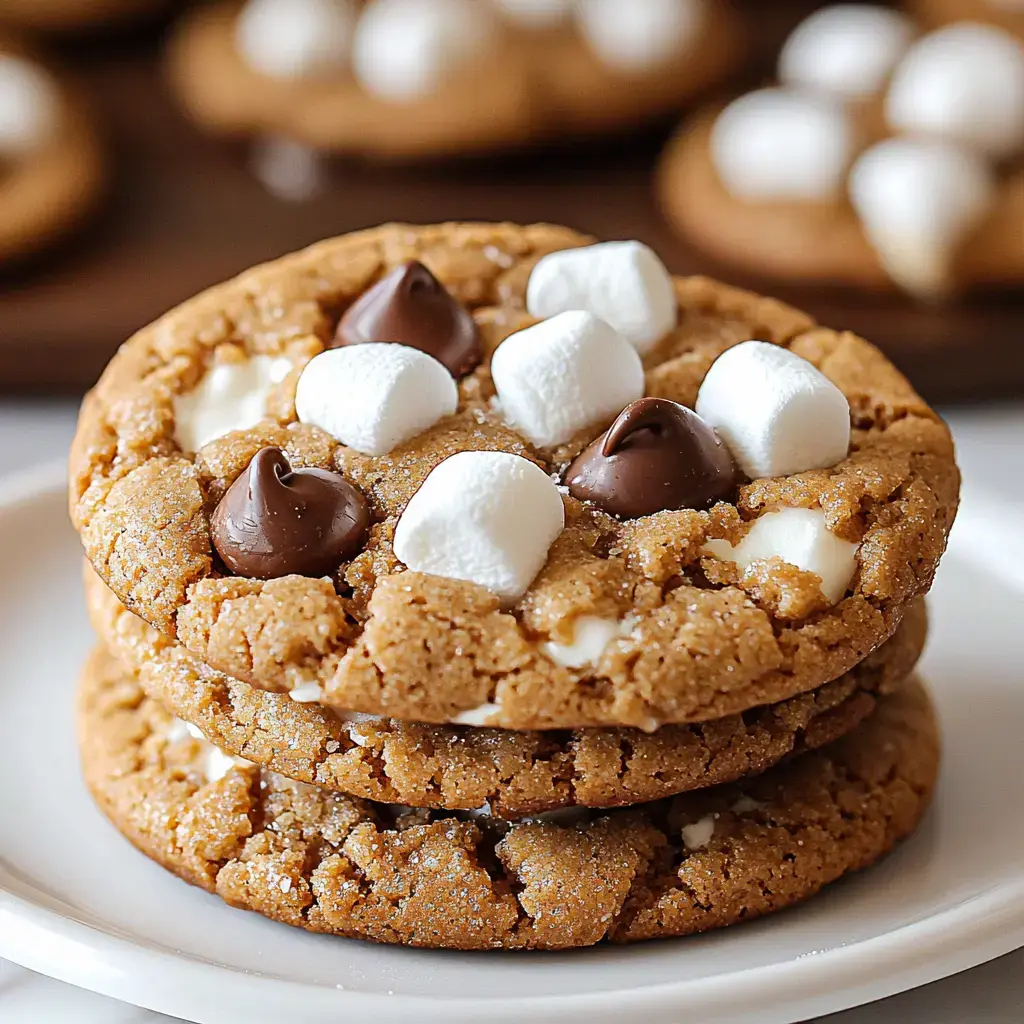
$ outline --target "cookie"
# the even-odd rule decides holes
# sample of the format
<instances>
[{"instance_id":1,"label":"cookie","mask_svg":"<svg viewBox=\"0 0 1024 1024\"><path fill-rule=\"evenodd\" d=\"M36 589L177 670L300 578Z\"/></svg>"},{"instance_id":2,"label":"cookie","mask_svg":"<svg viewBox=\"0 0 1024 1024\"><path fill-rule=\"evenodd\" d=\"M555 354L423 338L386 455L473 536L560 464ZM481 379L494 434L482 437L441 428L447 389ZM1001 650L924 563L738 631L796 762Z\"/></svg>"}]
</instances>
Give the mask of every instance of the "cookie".
<instances>
[{"instance_id":1,"label":"cookie","mask_svg":"<svg viewBox=\"0 0 1024 1024\"><path fill-rule=\"evenodd\" d=\"M137 17L168 6L167 0L4 0L0 7L0 21L26 29L64 32L92 27Z\"/></svg>"},{"instance_id":2,"label":"cookie","mask_svg":"<svg viewBox=\"0 0 1024 1024\"><path fill-rule=\"evenodd\" d=\"M662 157L657 186L665 216L679 232L716 258L759 275L814 284L838 284L873 290L901 289L918 300L936 301L976 287L1019 286L1024 279L1024 254L1018 227L1024 217L1024 47L1004 29L964 21L914 39L921 27L886 9L840 5L817 12L794 32L781 53L778 85L746 94L724 108L701 112L682 126Z\"/></svg>"},{"instance_id":3,"label":"cookie","mask_svg":"<svg viewBox=\"0 0 1024 1024\"><path fill-rule=\"evenodd\" d=\"M10 263L47 247L76 226L94 209L105 184L105 161L93 123L78 94L38 61L14 44L0 39L0 263Z\"/></svg>"},{"instance_id":4,"label":"cookie","mask_svg":"<svg viewBox=\"0 0 1024 1024\"><path fill-rule=\"evenodd\" d=\"M187 12L176 32L168 51L168 72L174 90L193 121L208 130L229 135L280 136L318 149L394 159L476 153L576 132L593 132L629 126L677 109L684 100L722 80L739 62L739 33L734 15L718 0L641 0L648 13L616 32L614 4L584 4L577 15L563 3L542 22L516 4L487 0L381 0L370 6L342 2L334 6L306 0L251 0L245 5L230 0Z\"/></svg>"},{"instance_id":5,"label":"cookie","mask_svg":"<svg viewBox=\"0 0 1024 1024\"><path fill-rule=\"evenodd\" d=\"M253 685L348 710L418 721L530 729L657 725L715 719L812 690L848 671L894 632L909 605L928 589L955 512L959 479L948 429L876 349L853 335L820 328L796 309L701 278L671 278L651 251L635 242L585 247L586 237L552 226L452 225L419 228L397 225L345 236L252 271L179 307L125 343L84 403L71 457L71 512L91 563L122 602L216 670ZM357 343L378 331L405 344ZM621 515L626 495L647 514ZM576 310L556 312L567 288ZM682 464L689 495L675 487ZM660 402L633 408L644 394Z\"/></svg>"},{"instance_id":6,"label":"cookie","mask_svg":"<svg viewBox=\"0 0 1024 1024\"><path fill-rule=\"evenodd\" d=\"M189 735L105 653L97 653L87 666L79 698L79 738L86 782L102 812L137 848L172 872L238 907L308 930L395 944L466 949L561 949L689 934L760 917L808 898L845 873L869 866L914 830L929 801L940 761L937 727L926 693L916 681L883 700L875 714L848 737L823 750L806 754L753 780L623 811L579 813L506 825L496 819L389 808L305 785L236 761Z\"/></svg>"},{"instance_id":7,"label":"cookie","mask_svg":"<svg viewBox=\"0 0 1024 1024\"><path fill-rule=\"evenodd\" d=\"M795 753L823 746L846 734L874 710L879 696L893 691L911 672L925 640L926 618L923 604L913 606L894 637L843 677L812 692L779 704L699 725L666 726L653 735L630 729L543 733L424 725L335 712L254 688L210 670L123 607L91 570L86 571L86 590L91 619L102 640L146 694L226 752L296 780L377 802L469 811L486 805L495 817L514 818L571 807L614 807L649 801L758 774Z\"/></svg>"}]
</instances>

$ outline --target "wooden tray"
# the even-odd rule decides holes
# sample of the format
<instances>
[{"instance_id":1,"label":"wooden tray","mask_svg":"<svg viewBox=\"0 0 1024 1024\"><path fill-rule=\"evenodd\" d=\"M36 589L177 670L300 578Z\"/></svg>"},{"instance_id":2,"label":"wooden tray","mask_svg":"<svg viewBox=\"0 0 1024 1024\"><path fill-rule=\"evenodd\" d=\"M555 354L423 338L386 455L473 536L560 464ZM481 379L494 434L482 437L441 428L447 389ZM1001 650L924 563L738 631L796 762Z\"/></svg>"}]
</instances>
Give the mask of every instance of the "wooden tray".
<instances>
[{"instance_id":1,"label":"wooden tray","mask_svg":"<svg viewBox=\"0 0 1024 1024\"><path fill-rule=\"evenodd\" d=\"M948 309L920 309L901 299L793 288L747 279L710 262L674 237L657 213L650 193L651 169L670 126L627 140L426 168L382 168L346 164L333 168L328 188L308 203L289 203L270 196L249 171L247 149L200 136L178 114L165 92L155 60L157 44L153 33L63 54L108 125L117 169L110 202L98 222L56 256L0 279L0 388L6 392L75 393L90 385L121 340L177 302L254 264L327 236L391 220L430 222L449 219L551 220L608 238L637 237L651 244L677 273L705 272L776 295L808 310L829 326L854 330L882 346L933 402L1024 394L1024 292L974 300ZM761 50L747 75L755 79L775 43L810 4L804 0L771 4L748 0Z\"/></svg>"}]
</instances>

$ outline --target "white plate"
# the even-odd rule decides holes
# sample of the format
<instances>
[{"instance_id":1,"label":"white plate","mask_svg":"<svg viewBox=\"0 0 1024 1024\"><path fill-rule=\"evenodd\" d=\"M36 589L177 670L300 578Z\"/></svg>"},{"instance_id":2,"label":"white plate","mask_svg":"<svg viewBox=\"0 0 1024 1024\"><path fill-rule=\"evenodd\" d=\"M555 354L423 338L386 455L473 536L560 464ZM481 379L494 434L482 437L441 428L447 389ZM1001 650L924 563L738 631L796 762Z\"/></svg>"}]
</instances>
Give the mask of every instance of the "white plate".
<instances>
[{"instance_id":1,"label":"white plate","mask_svg":"<svg viewBox=\"0 0 1024 1024\"><path fill-rule=\"evenodd\" d=\"M458 954L399 949L303 934L235 910L171 877L130 848L92 807L77 774L72 703L75 674L90 644L78 579L79 545L66 519L60 473L52 470L7 486L0 507L0 665L0 778L7 780L0 803L0 956L71 983L204 1024L297 1020L312 1024L360 1019L426 1022L645 1020L793 1022L874 999L965 969L1024 944L1024 671L1024 594L954 554L948 558L933 600L933 636L925 662L946 729L946 760L939 796L921 831L877 869L841 883L804 907L752 924L697 938L561 954Z\"/></svg>"}]
</instances>

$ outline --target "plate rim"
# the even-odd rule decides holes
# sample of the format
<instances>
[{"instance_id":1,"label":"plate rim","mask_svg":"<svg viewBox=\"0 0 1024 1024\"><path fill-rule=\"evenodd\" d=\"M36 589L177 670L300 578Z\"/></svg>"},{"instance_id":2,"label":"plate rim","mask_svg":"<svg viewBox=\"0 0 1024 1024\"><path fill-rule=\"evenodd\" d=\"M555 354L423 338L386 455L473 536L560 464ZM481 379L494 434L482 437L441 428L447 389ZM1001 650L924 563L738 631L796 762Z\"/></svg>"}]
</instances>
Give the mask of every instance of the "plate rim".
<instances>
[{"instance_id":1,"label":"plate rim","mask_svg":"<svg viewBox=\"0 0 1024 1024\"><path fill-rule=\"evenodd\" d=\"M458 999L363 992L261 976L127 938L38 903L11 890L0 869L0 957L63 982L159 1012L202 1020L215 991L219 1008L231 1000L230 1020L293 1012L300 1006L308 1022L336 1020L339 1011L371 1013L389 1021L511 1021L530 1020L589 1021L639 1015L651 1021L671 1021L681 1006L709 1021L733 1021L756 1006L761 1021L788 1022L848 1009L967 970L1024 946L1024 878L1002 883L979 897L868 939L815 952L783 964L767 965L702 978L587 994ZM68 484L65 462L57 460L0 477L0 530L4 514L29 504L63 498Z\"/></svg>"}]
</instances>

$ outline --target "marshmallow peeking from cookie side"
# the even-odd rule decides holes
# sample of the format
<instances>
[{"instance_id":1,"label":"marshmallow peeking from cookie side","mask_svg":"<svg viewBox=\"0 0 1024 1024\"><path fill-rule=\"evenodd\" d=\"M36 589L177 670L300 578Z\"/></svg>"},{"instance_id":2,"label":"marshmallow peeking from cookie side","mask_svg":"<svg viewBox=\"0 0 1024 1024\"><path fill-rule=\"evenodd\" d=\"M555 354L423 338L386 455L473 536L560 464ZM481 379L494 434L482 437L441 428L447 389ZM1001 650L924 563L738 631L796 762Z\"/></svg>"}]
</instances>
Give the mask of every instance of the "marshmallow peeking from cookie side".
<instances>
[{"instance_id":1,"label":"marshmallow peeking from cookie side","mask_svg":"<svg viewBox=\"0 0 1024 1024\"><path fill-rule=\"evenodd\" d=\"M277 79L296 79L340 74L348 67L357 14L355 5L349 0L248 0L238 17L235 29L235 44L239 54L252 70L265 77Z\"/></svg>"},{"instance_id":2,"label":"marshmallow peeking from cookie side","mask_svg":"<svg viewBox=\"0 0 1024 1024\"><path fill-rule=\"evenodd\" d=\"M627 74L639 74L663 67L674 59L683 57L695 45L706 19L705 0L579 0L576 10L580 30L594 54L611 69Z\"/></svg>"},{"instance_id":3,"label":"marshmallow peeking from cookie side","mask_svg":"<svg viewBox=\"0 0 1024 1024\"><path fill-rule=\"evenodd\" d=\"M904 14L890 9L866 4L842 3L822 8L808 17L792 32L782 49L779 61L779 79L792 89L823 92L842 99L854 100L865 99L881 91L893 69L911 44L915 34L913 22Z\"/></svg>"},{"instance_id":4,"label":"marshmallow peeking from cookie side","mask_svg":"<svg viewBox=\"0 0 1024 1024\"><path fill-rule=\"evenodd\" d=\"M760 516L739 543L735 546L724 540L711 540L704 545L703 552L720 560L735 563L742 571L759 561L775 557L802 570L816 574L821 580L821 591L833 606L843 598L856 570L858 545L835 536L828 530L822 509L786 508Z\"/></svg>"},{"instance_id":5,"label":"marshmallow peeking from cookie side","mask_svg":"<svg viewBox=\"0 0 1024 1024\"><path fill-rule=\"evenodd\" d=\"M447 79L475 60L482 60L496 44L496 13L479 0L377 0L365 8L356 29L353 52L353 67L356 77L366 92L386 103L411 103L435 93Z\"/></svg>"},{"instance_id":6,"label":"marshmallow peeking from cookie side","mask_svg":"<svg viewBox=\"0 0 1024 1024\"><path fill-rule=\"evenodd\" d=\"M394 554L413 571L471 582L487 588L507 602L514 602L525 592L546 561L549 548L564 528L564 506L556 485L541 468L520 456L498 451L467 451L451 456L434 468L406 506L395 529Z\"/></svg>"},{"instance_id":7,"label":"marshmallow peeking from cookie side","mask_svg":"<svg viewBox=\"0 0 1024 1024\"><path fill-rule=\"evenodd\" d=\"M894 130L911 135L943 139L968 146L993 159L1005 159L1024 147L1024 45L1009 33L993 26L961 21L923 37L910 50L894 74L886 100L885 115Z\"/></svg>"},{"instance_id":8,"label":"marshmallow peeking from cookie side","mask_svg":"<svg viewBox=\"0 0 1024 1024\"><path fill-rule=\"evenodd\" d=\"M533 269L527 287L527 308L532 317L547 318L572 310L584 310L608 323L642 354L646 354L677 325L678 312L672 278L658 256L647 245L632 240L608 242L550 253L541 258Z\"/></svg>"},{"instance_id":9,"label":"marshmallow peeking from cookie side","mask_svg":"<svg viewBox=\"0 0 1024 1024\"><path fill-rule=\"evenodd\" d=\"M565 312L509 336L495 351L490 369L504 418L538 447L553 447L569 440L582 429L608 419L644 394L644 372L638 353L612 326L585 311Z\"/></svg>"},{"instance_id":10,"label":"marshmallow peeking from cookie side","mask_svg":"<svg viewBox=\"0 0 1024 1024\"><path fill-rule=\"evenodd\" d=\"M57 87L46 71L25 59L10 54L0 54L0 158L21 158L41 148L52 138L58 124L60 103Z\"/></svg>"},{"instance_id":11,"label":"marshmallow peeking from cookie side","mask_svg":"<svg viewBox=\"0 0 1024 1024\"><path fill-rule=\"evenodd\" d=\"M758 341L749 341L726 350L710 368L698 392L695 412L711 426L727 444L740 468L751 479L786 476L835 465L847 457L851 432L849 403L841 391L809 362L780 346Z\"/></svg>"},{"instance_id":12,"label":"marshmallow peeking from cookie side","mask_svg":"<svg viewBox=\"0 0 1024 1024\"><path fill-rule=\"evenodd\" d=\"M826 202L841 194L845 173L853 154L853 131L850 119L841 102L829 96L802 93L778 88L766 88L738 97L723 110L713 125L710 141L710 155L720 181L735 198L750 202Z\"/></svg>"},{"instance_id":13,"label":"marshmallow peeking from cookie side","mask_svg":"<svg viewBox=\"0 0 1024 1024\"><path fill-rule=\"evenodd\" d=\"M382 455L426 430L439 420L455 412L458 404L457 386L447 369L434 358L413 347L387 343L368 343L321 352L305 367L298 381L295 404L299 422L319 427L343 444L367 455Z\"/></svg>"},{"instance_id":14,"label":"marshmallow peeking from cookie side","mask_svg":"<svg viewBox=\"0 0 1024 1024\"><path fill-rule=\"evenodd\" d=\"M978 153L951 143L928 139L894 138L882 141L864 152L852 168L849 180L850 197L866 235L891 278L906 291L923 299L939 299L950 290L953 260L960 245L990 209L997 193L993 173L985 160Z\"/></svg>"},{"instance_id":15,"label":"marshmallow peeking from cookie side","mask_svg":"<svg viewBox=\"0 0 1024 1024\"><path fill-rule=\"evenodd\" d=\"M265 416L267 399L272 388L285 379L294 367L289 358L257 355L243 360L218 363L209 369L194 389L174 398L175 440L184 451L195 452L217 438L233 431L249 429L259 423Z\"/></svg>"}]
</instances>

